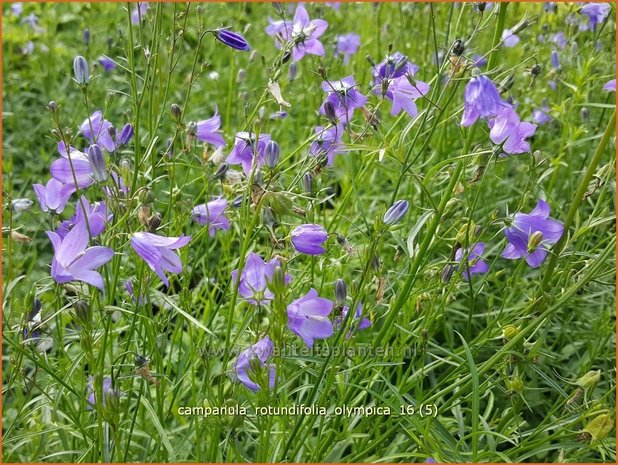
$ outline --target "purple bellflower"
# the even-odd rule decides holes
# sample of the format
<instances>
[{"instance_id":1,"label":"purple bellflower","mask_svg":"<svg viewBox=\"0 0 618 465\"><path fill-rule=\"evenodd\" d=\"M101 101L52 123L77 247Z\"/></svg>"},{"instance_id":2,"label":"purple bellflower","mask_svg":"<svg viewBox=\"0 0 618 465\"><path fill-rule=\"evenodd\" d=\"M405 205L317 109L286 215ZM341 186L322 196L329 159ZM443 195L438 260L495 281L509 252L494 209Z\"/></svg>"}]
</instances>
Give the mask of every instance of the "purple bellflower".
<instances>
[{"instance_id":1,"label":"purple bellflower","mask_svg":"<svg viewBox=\"0 0 618 465\"><path fill-rule=\"evenodd\" d=\"M144 20L146 15L149 8L149 2L137 2L137 5L133 9L131 15L131 22L136 25L140 23L141 20Z\"/></svg>"},{"instance_id":2,"label":"purple bellflower","mask_svg":"<svg viewBox=\"0 0 618 465\"><path fill-rule=\"evenodd\" d=\"M545 101L540 108L537 108L533 111L532 118L534 122L539 125L544 125L552 121L552 117L548 114L549 112L549 107Z\"/></svg>"},{"instance_id":3,"label":"purple bellflower","mask_svg":"<svg viewBox=\"0 0 618 465\"><path fill-rule=\"evenodd\" d=\"M518 259L523 257L531 268L536 268L540 266L547 256L550 247L560 239L564 230L563 224L556 220L549 218L550 212L550 205L543 200L538 200L537 206L530 214L516 213L510 226L504 230L508 243L501 256L508 259Z\"/></svg>"},{"instance_id":4,"label":"purple bellflower","mask_svg":"<svg viewBox=\"0 0 618 465\"><path fill-rule=\"evenodd\" d=\"M352 333L358 330L363 330L369 328L372 324L370 320L362 316L363 307L362 306L362 302L359 302L356 311L352 317L355 321L351 323L350 330L346 336L351 337ZM334 322L335 328L339 328L342 326L349 311L349 308L346 304L342 309L341 315L336 318Z\"/></svg>"},{"instance_id":5,"label":"purple bellflower","mask_svg":"<svg viewBox=\"0 0 618 465\"><path fill-rule=\"evenodd\" d=\"M182 263L178 254L174 250L182 247L188 244L191 240L191 236L169 237L165 237L145 232L137 232L131 238L131 246L135 251L160 278L167 288L170 282L163 271L169 271L176 274L182 272Z\"/></svg>"},{"instance_id":6,"label":"purple bellflower","mask_svg":"<svg viewBox=\"0 0 618 465\"><path fill-rule=\"evenodd\" d=\"M279 259L274 258L267 262L255 253L250 253L247 257L244 267L240 276L240 282L238 286L238 293L248 302L255 305L267 305L274 297L273 292L268 288L268 284L272 279L275 268L280 265ZM233 284L236 285L238 278L238 269L231 272ZM287 273L284 277L284 283L287 284L292 279Z\"/></svg>"},{"instance_id":7,"label":"purple bellflower","mask_svg":"<svg viewBox=\"0 0 618 465\"><path fill-rule=\"evenodd\" d=\"M322 34L327 30L328 24L325 20L319 19L310 20L307 12L303 5L298 5L295 12L291 33L291 37L286 37L293 42L292 56L294 62L300 61L306 54L310 54L320 56L324 56L324 48L319 39Z\"/></svg>"},{"instance_id":8,"label":"purple bellflower","mask_svg":"<svg viewBox=\"0 0 618 465\"><path fill-rule=\"evenodd\" d=\"M513 47L516 45L520 42L520 38L509 29L504 29L502 35L502 44L506 47L511 48L509 47Z\"/></svg>"},{"instance_id":9,"label":"purple bellflower","mask_svg":"<svg viewBox=\"0 0 618 465\"><path fill-rule=\"evenodd\" d=\"M76 202L75 215L69 220L65 220L61 222L56 232L62 240L76 224L87 221L91 237L96 237L102 233L105 229L107 224L113 219L113 215L109 210L104 202L96 202L91 205L85 196L81 196L81 201ZM86 212L86 216L84 216L84 208Z\"/></svg>"},{"instance_id":10,"label":"purple bellflower","mask_svg":"<svg viewBox=\"0 0 618 465\"><path fill-rule=\"evenodd\" d=\"M221 116L216 112L215 115L208 119L196 123L196 130L197 140L208 143L216 147L225 147L225 141L220 131L221 123Z\"/></svg>"},{"instance_id":11,"label":"purple bellflower","mask_svg":"<svg viewBox=\"0 0 618 465\"><path fill-rule=\"evenodd\" d=\"M291 232L291 240L292 244L297 251L309 255L318 255L323 254L326 250L323 246L324 242L328 239L328 234L322 225L315 224L305 224L295 227Z\"/></svg>"},{"instance_id":12,"label":"purple bellflower","mask_svg":"<svg viewBox=\"0 0 618 465\"><path fill-rule=\"evenodd\" d=\"M342 138L344 130L342 125L337 125L326 128L319 126L315 128L316 137L310 147L310 154L314 156L325 155L327 158L326 166L331 166L334 161L335 155L343 152L345 146L342 142Z\"/></svg>"},{"instance_id":13,"label":"purple bellflower","mask_svg":"<svg viewBox=\"0 0 618 465\"><path fill-rule=\"evenodd\" d=\"M264 163L264 151L266 146L271 139L270 134L260 134L257 142L254 133L244 132L238 132L235 137L235 144L232 150L226 160L227 164L242 165L243 170L248 177L253 169L254 156L257 158L257 168L261 167Z\"/></svg>"},{"instance_id":14,"label":"purple bellflower","mask_svg":"<svg viewBox=\"0 0 618 465\"><path fill-rule=\"evenodd\" d=\"M82 189L88 187L94 183L93 173L87 155L72 147L67 150L63 141L58 144L58 151L62 158L54 161L50 167L51 176L55 179L63 184L69 184L74 189L76 180L78 188Z\"/></svg>"},{"instance_id":15,"label":"purple bellflower","mask_svg":"<svg viewBox=\"0 0 618 465\"><path fill-rule=\"evenodd\" d=\"M611 10L611 3L587 3L581 8L580 13L588 17L589 19L589 26L591 30L595 30L597 24L602 23L606 19L609 14Z\"/></svg>"},{"instance_id":16,"label":"purple bellflower","mask_svg":"<svg viewBox=\"0 0 618 465\"><path fill-rule=\"evenodd\" d=\"M460 124L463 126L470 126L476 122L479 118L489 118L498 115L505 106L509 106L502 99L494 83L487 76L481 75L471 79L468 83L465 90L465 105L462 120Z\"/></svg>"},{"instance_id":17,"label":"purple bellflower","mask_svg":"<svg viewBox=\"0 0 618 465\"><path fill-rule=\"evenodd\" d=\"M102 381L102 395L103 393L102 405L106 406L107 399L112 397L120 397L121 392L113 388L112 381L111 377L105 376ZM91 409L96 405L96 399L94 385L94 381L93 377L90 377L88 383L88 392L87 396L88 408Z\"/></svg>"},{"instance_id":18,"label":"purple bellflower","mask_svg":"<svg viewBox=\"0 0 618 465\"><path fill-rule=\"evenodd\" d=\"M192 217L197 223L208 226L209 234L213 238L217 230L230 230L230 222L224 213L228 205L227 199L220 197L205 204L198 205L192 209Z\"/></svg>"},{"instance_id":19,"label":"purple bellflower","mask_svg":"<svg viewBox=\"0 0 618 465\"><path fill-rule=\"evenodd\" d=\"M530 151L530 144L525 140L535 133L537 125L532 123L522 122L516 112L511 108L504 108L500 114L495 118L489 121L490 130L490 139L495 144L502 144L502 150L507 154L518 154Z\"/></svg>"},{"instance_id":20,"label":"purple bellflower","mask_svg":"<svg viewBox=\"0 0 618 465\"><path fill-rule=\"evenodd\" d=\"M460 247L456 252L455 257L455 262L461 262L463 258L467 255L467 266L462 265L463 271L463 276L464 280L469 281L470 277L475 274L483 274L489 272L489 267L485 261L481 257L484 251L484 243L480 242L475 244L471 251Z\"/></svg>"},{"instance_id":21,"label":"purple bellflower","mask_svg":"<svg viewBox=\"0 0 618 465\"><path fill-rule=\"evenodd\" d=\"M282 46L287 40L287 38L290 34L292 24L285 20L274 20L270 17L268 19L270 25L265 28L267 35L275 37L275 47L280 50Z\"/></svg>"},{"instance_id":22,"label":"purple bellflower","mask_svg":"<svg viewBox=\"0 0 618 465\"><path fill-rule=\"evenodd\" d=\"M40 204L41 210L45 212L50 212L59 214L63 211L70 197L75 190L73 185L64 184L53 178L48 181L46 185L36 184L32 185L36 194Z\"/></svg>"},{"instance_id":23,"label":"purple bellflower","mask_svg":"<svg viewBox=\"0 0 618 465\"><path fill-rule=\"evenodd\" d=\"M63 239L55 232L48 231L47 234L54 248L54 254L51 267L51 274L55 281L61 284L76 280L85 282L100 289L104 287L102 276L95 270L112 259L114 252L111 248L99 246L88 247L89 235L86 223L80 222L75 225Z\"/></svg>"},{"instance_id":24,"label":"purple bellflower","mask_svg":"<svg viewBox=\"0 0 618 465\"><path fill-rule=\"evenodd\" d=\"M103 147L109 152L113 152L116 148L116 143L109 130L114 127L109 121L104 119L102 111L98 110L93 113L90 117L84 120L80 127L80 131L89 142L91 144L97 144Z\"/></svg>"},{"instance_id":25,"label":"purple bellflower","mask_svg":"<svg viewBox=\"0 0 618 465\"><path fill-rule=\"evenodd\" d=\"M267 336L239 354L235 364L235 374L237 379L249 389L254 392L259 391L260 385L255 381L261 377L253 371L258 365L255 361L259 362L259 367L267 370L268 382L269 389L274 389L276 378L276 369L274 365L270 364L266 365L266 363L272 354L274 347L272 340Z\"/></svg>"},{"instance_id":26,"label":"purple bellflower","mask_svg":"<svg viewBox=\"0 0 618 465\"><path fill-rule=\"evenodd\" d=\"M116 67L116 63L110 58L106 56L101 56L98 60L98 62L106 72L110 72L114 70Z\"/></svg>"},{"instance_id":27,"label":"purple bellflower","mask_svg":"<svg viewBox=\"0 0 618 465\"><path fill-rule=\"evenodd\" d=\"M322 88L328 95L320 109L321 115L326 115L325 105L328 101L332 104L335 111L335 116L343 122L346 123L352 119L353 113L356 108L362 108L367 102L367 97L359 92L356 88L356 84L353 76L348 76L338 81L326 81L322 82Z\"/></svg>"},{"instance_id":28,"label":"purple bellflower","mask_svg":"<svg viewBox=\"0 0 618 465\"><path fill-rule=\"evenodd\" d=\"M604 91L611 92L616 92L616 79L612 79L604 84L603 89Z\"/></svg>"},{"instance_id":29,"label":"purple bellflower","mask_svg":"<svg viewBox=\"0 0 618 465\"><path fill-rule=\"evenodd\" d=\"M475 54L471 56L471 59L474 67L477 68L482 68L487 65L488 60L483 55Z\"/></svg>"},{"instance_id":30,"label":"purple bellflower","mask_svg":"<svg viewBox=\"0 0 618 465\"><path fill-rule=\"evenodd\" d=\"M377 65L373 71L374 82L377 86L383 79L394 79L408 75L413 75L419 70L418 66L409 61L407 57L400 52L396 52L386 56L385 60Z\"/></svg>"},{"instance_id":31,"label":"purple bellflower","mask_svg":"<svg viewBox=\"0 0 618 465\"><path fill-rule=\"evenodd\" d=\"M333 302L325 298L319 297L316 290L312 288L306 295L301 298L295 300L287 306L288 322L287 327L295 334L302 338L308 348L312 347L315 339L323 339L327 338L333 334L333 326L328 316L332 311L334 306Z\"/></svg>"},{"instance_id":32,"label":"purple bellflower","mask_svg":"<svg viewBox=\"0 0 618 465\"><path fill-rule=\"evenodd\" d=\"M360 46L360 35L353 33L350 33L341 35L337 36L336 49L336 54L343 56L343 63L348 64L351 56L355 54L358 50Z\"/></svg>"}]
</instances>

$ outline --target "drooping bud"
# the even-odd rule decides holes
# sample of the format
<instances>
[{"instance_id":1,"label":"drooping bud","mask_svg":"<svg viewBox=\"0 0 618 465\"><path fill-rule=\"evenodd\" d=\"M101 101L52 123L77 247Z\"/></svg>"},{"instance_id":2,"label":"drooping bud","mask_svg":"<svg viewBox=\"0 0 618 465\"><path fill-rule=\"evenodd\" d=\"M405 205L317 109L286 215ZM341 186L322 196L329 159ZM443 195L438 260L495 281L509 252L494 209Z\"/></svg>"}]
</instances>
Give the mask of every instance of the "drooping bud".
<instances>
[{"instance_id":1,"label":"drooping bud","mask_svg":"<svg viewBox=\"0 0 618 465\"><path fill-rule=\"evenodd\" d=\"M240 84L241 83L245 80L246 75L246 71L244 69L240 69L237 74L236 81L236 83Z\"/></svg>"},{"instance_id":2,"label":"drooping bud","mask_svg":"<svg viewBox=\"0 0 618 465\"><path fill-rule=\"evenodd\" d=\"M89 85L88 84L90 80L89 69L88 64L86 60L83 56L77 56L74 60L73 65L74 75L76 82L81 86Z\"/></svg>"},{"instance_id":3,"label":"drooping bud","mask_svg":"<svg viewBox=\"0 0 618 465\"><path fill-rule=\"evenodd\" d=\"M102 150L99 145L93 143L87 150L87 154L89 163L93 173L92 175L96 182L106 182L108 175L107 168L105 158Z\"/></svg>"},{"instance_id":4,"label":"drooping bud","mask_svg":"<svg viewBox=\"0 0 618 465\"><path fill-rule=\"evenodd\" d=\"M224 162L224 163L221 164L213 174L211 178L214 180L219 180L224 179L227 172L229 168L228 164Z\"/></svg>"},{"instance_id":5,"label":"drooping bud","mask_svg":"<svg viewBox=\"0 0 618 465\"><path fill-rule=\"evenodd\" d=\"M346 304L347 291L347 287L345 282L341 279L337 279L335 285L335 301L337 306L342 307Z\"/></svg>"},{"instance_id":6,"label":"drooping bud","mask_svg":"<svg viewBox=\"0 0 618 465\"><path fill-rule=\"evenodd\" d=\"M543 239L543 235L541 231L536 231L530 235L528 243L528 253L530 253L534 252L541 243Z\"/></svg>"},{"instance_id":7,"label":"drooping bud","mask_svg":"<svg viewBox=\"0 0 618 465\"><path fill-rule=\"evenodd\" d=\"M234 49L242 51L247 51L251 49L251 48L245 38L241 35L237 33L231 31L227 29L220 29L213 31L215 38L224 44Z\"/></svg>"},{"instance_id":8,"label":"drooping bud","mask_svg":"<svg viewBox=\"0 0 618 465\"><path fill-rule=\"evenodd\" d=\"M407 200L398 200L388 209L383 218L383 223L389 226L394 225L400 222L407 212L409 207L409 204Z\"/></svg>"},{"instance_id":9,"label":"drooping bud","mask_svg":"<svg viewBox=\"0 0 618 465\"><path fill-rule=\"evenodd\" d=\"M278 143L272 140L270 140L267 144L264 150L264 158L266 163L271 169L275 168L279 160L280 151Z\"/></svg>"},{"instance_id":10,"label":"drooping bud","mask_svg":"<svg viewBox=\"0 0 618 465\"><path fill-rule=\"evenodd\" d=\"M52 101L49 102L48 107L49 111L52 113L56 113L58 109L58 106L56 102L52 100Z\"/></svg>"},{"instance_id":11,"label":"drooping bud","mask_svg":"<svg viewBox=\"0 0 618 465\"><path fill-rule=\"evenodd\" d=\"M27 211L33 205L33 201L27 198L22 198L18 199L14 199L11 204L12 208L15 212L20 212Z\"/></svg>"}]
</instances>

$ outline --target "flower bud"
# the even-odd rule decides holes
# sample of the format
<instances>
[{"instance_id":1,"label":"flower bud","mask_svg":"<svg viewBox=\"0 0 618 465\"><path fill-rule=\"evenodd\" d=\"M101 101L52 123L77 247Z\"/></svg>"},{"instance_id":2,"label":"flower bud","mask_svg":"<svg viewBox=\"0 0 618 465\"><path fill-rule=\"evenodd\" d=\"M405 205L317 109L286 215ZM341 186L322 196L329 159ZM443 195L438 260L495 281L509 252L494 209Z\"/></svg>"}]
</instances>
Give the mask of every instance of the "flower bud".
<instances>
[{"instance_id":1,"label":"flower bud","mask_svg":"<svg viewBox=\"0 0 618 465\"><path fill-rule=\"evenodd\" d=\"M559 70L560 66L559 57L558 53L556 50L552 50L550 57L551 57L551 63L555 70Z\"/></svg>"},{"instance_id":2,"label":"flower bud","mask_svg":"<svg viewBox=\"0 0 618 465\"><path fill-rule=\"evenodd\" d=\"M132 139L134 132L133 126L129 123L127 123L122 129L120 136L118 140L118 144L122 146L127 145L130 140Z\"/></svg>"},{"instance_id":3,"label":"flower bud","mask_svg":"<svg viewBox=\"0 0 618 465\"><path fill-rule=\"evenodd\" d=\"M120 174L123 180L127 185L130 184L131 177L132 173L132 169L129 160L123 158L120 162Z\"/></svg>"},{"instance_id":4,"label":"flower bud","mask_svg":"<svg viewBox=\"0 0 618 465\"><path fill-rule=\"evenodd\" d=\"M90 79L89 70L88 64L86 60L83 56L77 56L74 60L73 64L74 76L77 83L81 86L87 85Z\"/></svg>"},{"instance_id":5,"label":"flower bud","mask_svg":"<svg viewBox=\"0 0 618 465\"><path fill-rule=\"evenodd\" d=\"M14 199L11 204L12 208L15 212L20 212L27 211L33 205L33 201L27 198L22 198L18 199Z\"/></svg>"},{"instance_id":6,"label":"flower bud","mask_svg":"<svg viewBox=\"0 0 618 465\"><path fill-rule=\"evenodd\" d=\"M278 16L283 17L285 14L285 10L281 2L272 2L272 7L277 15Z\"/></svg>"},{"instance_id":7,"label":"flower bud","mask_svg":"<svg viewBox=\"0 0 618 465\"><path fill-rule=\"evenodd\" d=\"M524 382L521 378L517 376L513 376L510 380L507 380L507 385L508 389L514 392L519 393L523 391L525 386Z\"/></svg>"},{"instance_id":8,"label":"flower bud","mask_svg":"<svg viewBox=\"0 0 618 465\"><path fill-rule=\"evenodd\" d=\"M279 160L280 151L278 143L272 140L270 140L267 144L264 151L264 158L266 163L271 169L275 168Z\"/></svg>"},{"instance_id":9,"label":"flower bud","mask_svg":"<svg viewBox=\"0 0 618 465\"><path fill-rule=\"evenodd\" d=\"M528 253L530 253L534 252L541 243L543 239L543 235L541 231L535 231L534 233L530 235L528 243Z\"/></svg>"},{"instance_id":10,"label":"flower bud","mask_svg":"<svg viewBox=\"0 0 618 465\"><path fill-rule=\"evenodd\" d=\"M591 370L581 377L576 381L576 385L586 389L592 388L600 379L601 375L601 370Z\"/></svg>"},{"instance_id":11,"label":"flower bud","mask_svg":"<svg viewBox=\"0 0 618 465\"><path fill-rule=\"evenodd\" d=\"M244 69L240 69L237 74L236 81L236 83L240 84L241 83L244 81L246 74L245 70Z\"/></svg>"},{"instance_id":12,"label":"flower bud","mask_svg":"<svg viewBox=\"0 0 618 465\"><path fill-rule=\"evenodd\" d=\"M502 335L504 339L508 341L512 339L519 333L519 329L514 325L507 325L503 327L502 331Z\"/></svg>"},{"instance_id":13,"label":"flower bud","mask_svg":"<svg viewBox=\"0 0 618 465\"><path fill-rule=\"evenodd\" d=\"M56 102L52 100L52 101L49 102L48 107L49 111L52 113L56 113L58 109L58 106Z\"/></svg>"},{"instance_id":14,"label":"flower bud","mask_svg":"<svg viewBox=\"0 0 618 465\"><path fill-rule=\"evenodd\" d=\"M171 105L170 112L173 120L177 123L181 122L182 113L181 108L175 103Z\"/></svg>"},{"instance_id":15,"label":"flower bud","mask_svg":"<svg viewBox=\"0 0 618 465\"><path fill-rule=\"evenodd\" d=\"M311 173L308 172L303 175L302 182L304 191L309 194L313 194L313 177Z\"/></svg>"},{"instance_id":16,"label":"flower bud","mask_svg":"<svg viewBox=\"0 0 618 465\"><path fill-rule=\"evenodd\" d=\"M485 11L487 4L487 2L477 2L474 4L477 10L482 13Z\"/></svg>"},{"instance_id":17,"label":"flower bud","mask_svg":"<svg viewBox=\"0 0 618 465\"><path fill-rule=\"evenodd\" d=\"M324 105L324 113L326 117L331 123L336 124L337 120L337 117L336 112L334 106L330 101L326 101Z\"/></svg>"},{"instance_id":18,"label":"flower bud","mask_svg":"<svg viewBox=\"0 0 618 465\"><path fill-rule=\"evenodd\" d=\"M90 30L87 28L84 28L82 35L83 41L87 46L90 42Z\"/></svg>"},{"instance_id":19,"label":"flower bud","mask_svg":"<svg viewBox=\"0 0 618 465\"><path fill-rule=\"evenodd\" d=\"M441 281L445 284L449 283L456 268L455 266L448 264L444 267L441 277Z\"/></svg>"},{"instance_id":20,"label":"flower bud","mask_svg":"<svg viewBox=\"0 0 618 465\"><path fill-rule=\"evenodd\" d=\"M272 291L276 294L280 294L284 291L285 287L285 274L281 266L276 266L273 271L272 279L269 286Z\"/></svg>"},{"instance_id":21,"label":"flower bud","mask_svg":"<svg viewBox=\"0 0 618 465\"><path fill-rule=\"evenodd\" d=\"M251 49L251 48L246 40L243 36L239 34L226 29L219 29L213 32L215 38L224 44L234 49L242 51L247 51Z\"/></svg>"},{"instance_id":22,"label":"flower bud","mask_svg":"<svg viewBox=\"0 0 618 465\"><path fill-rule=\"evenodd\" d=\"M254 62L258 57L258 52L255 50L253 50L250 54L249 60L250 62Z\"/></svg>"},{"instance_id":23,"label":"flower bud","mask_svg":"<svg viewBox=\"0 0 618 465\"><path fill-rule=\"evenodd\" d=\"M240 208L240 207L242 204L243 200L243 196L241 195L234 199L231 205L235 208Z\"/></svg>"},{"instance_id":24,"label":"flower bud","mask_svg":"<svg viewBox=\"0 0 618 465\"><path fill-rule=\"evenodd\" d=\"M505 79L504 78L498 86L498 90L502 93L506 92L506 91L510 90L514 83L514 75L510 74L512 75L508 75Z\"/></svg>"},{"instance_id":25,"label":"flower bud","mask_svg":"<svg viewBox=\"0 0 618 465\"><path fill-rule=\"evenodd\" d=\"M587 107L582 107L581 111L580 112L580 116L583 122L587 122L589 119L589 111Z\"/></svg>"},{"instance_id":26,"label":"flower bud","mask_svg":"<svg viewBox=\"0 0 618 465\"><path fill-rule=\"evenodd\" d=\"M288 77L289 81L293 81L296 79L297 75L298 67L296 63L297 62L295 62L291 64L288 71Z\"/></svg>"},{"instance_id":27,"label":"flower bud","mask_svg":"<svg viewBox=\"0 0 618 465\"><path fill-rule=\"evenodd\" d=\"M87 323L91 321L91 315L92 317L91 309L89 304L83 300L79 300L73 304L73 308L75 315L82 324Z\"/></svg>"},{"instance_id":28,"label":"flower bud","mask_svg":"<svg viewBox=\"0 0 618 465\"><path fill-rule=\"evenodd\" d=\"M140 194L139 199L142 204L150 205L153 204L154 200L154 196L151 190L149 189L143 189Z\"/></svg>"},{"instance_id":29,"label":"flower bud","mask_svg":"<svg viewBox=\"0 0 618 465\"><path fill-rule=\"evenodd\" d=\"M227 172L228 172L229 166L229 165L225 162L221 164L213 174L211 177L212 180L217 180L224 179Z\"/></svg>"},{"instance_id":30,"label":"flower bud","mask_svg":"<svg viewBox=\"0 0 618 465\"><path fill-rule=\"evenodd\" d=\"M383 218L383 223L389 226L394 225L400 222L407 212L409 207L408 201L404 200L398 200L388 209Z\"/></svg>"},{"instance_id":31,"label":"flower bud","mask_svg":"<svg viewBox=\"0 0 618 465\"><path fill-rule=\"evenodd\" d=\"M337 279L335 286L335 301L337 306L342 307L346 304L347 291L347 287L345 282L341 279Z\"/></svg>"},{"instance_id":32,"label":"flower bud","mask_svg":"<svg viewBox=\"0 0 618 465\"><path fill-rule=\"evenodd\" d=\"M92 144L87 150L88 161L93 172L93 178L98 182L105 182L108 176L106 162L101 148L96 144Z\"/></svg>"}]
</instances>

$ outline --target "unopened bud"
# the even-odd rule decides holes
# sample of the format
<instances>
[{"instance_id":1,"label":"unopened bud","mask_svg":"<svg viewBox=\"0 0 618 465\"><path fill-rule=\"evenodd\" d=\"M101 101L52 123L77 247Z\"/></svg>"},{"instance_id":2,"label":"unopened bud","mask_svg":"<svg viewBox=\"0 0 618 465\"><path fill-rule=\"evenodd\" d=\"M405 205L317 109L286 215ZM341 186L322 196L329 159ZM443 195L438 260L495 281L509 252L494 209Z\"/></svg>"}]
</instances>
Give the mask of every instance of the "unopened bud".
<instances>
[{"instance_id":1,"label":"unopened bud","mask_svg":"<svg viewBox=\"0 0 618 465\"><path fill-rule=\"evenodd\" d=\"M502 335L504 339L508 341L512 339L519 333L519 329L514 325L507 325L503 327L502 331Z\"/></svg>"},{"instance_id":2,"label":"unopened bud","mask_svg":"<svg viewBox=\"0 0 618 465\"><path fill-rule=\"evenodd\" d=\"M217 180L224 179L227 172L230 166L226 163L222 163L213 174L212 177L213 180Z\"/></svg>"},{"instance_id":3,"label":"unopened bud","mask_svg":"<svg viewBox=\"0 0 618 465\"><path fill-rule=\"evenodd\" d=\"M264 151L264 158L266 163L271 169L275 168L279 160L280 151L278 143L272 140L270 140L267 144Z\"/></svg>"},{"instance_id":4,"label":"unopened bud","mask_svg":"<svg viewBox=\"0 0 618 465\"><path fill-rule=\"evenodd\" d=\"M341 279L337 279L335 286L335 301L337 306L342 307L345 305L347 296L347 287L345 282Z\"/></svg>"},{"instance_id":5,"label":"unopened bud","mask_svg":"<svg viewBox=\"0 0 618 465\"><path fill-rule=\"evenodd\" d=\"M139 198L141 203L144 204L149 205L153 204L154 200L154 196L151 190L149 189L145 189L141 191Z\"/></svg>"},{"instance_id":6,"label":"unopened bud","mask_svg":"<svg viewBox=\"0 0 618 465\"><path fill-rule=\"evenodd\" d=\"M464 53L465 49L465 43L462 39L457 39L454 43L452 49L452 53L457 56L460 56Z\"/></svg>"},{"instance_id":7,"label":"unopened bud","mask_svg":"<svg viewBox=\"0 0 618 465\"><path fill-rule=\"evenodd\" d=\"M56 113L58 109L58 106L56 102L52 100L52 101L49 102L48 107L49 111L53 113Z\"/></svg>"},{"instance_id":8,"label":"unopened bud","mask_svg":"<svg viewBox=\"0 0 618 465\"><path fill-rule=\"evenodd\" d=\"M309 194L313 194L313 178L312 174L307 172L303 176L302 180L303 186L304 191Z\"/></svg>"},{"instance_id":9,"label":"unopened bud","mask_svg":"<svg viewBox=\"0 0 618 465\"><path fill-rule=\"evenodd\" d=\"M108 175L107 168L105 158L102 150L99 145L93 143L87 150L87 155L89 163L93 173L92 176L97 182L106 182Z\"/></svg>"},{"instance_id":10,"label":"unopened bud","mask_svg":"<svg viewBox=\"0 0 618 465\"><path fill-rule=\"evenodd\" d=\"M455 266L448 264L444 267L441 277L441 281L445 284L449 283L456 268Z\"/></svg>"},{"instance_id":11,"label":"unopened bud","mask_svg":"<svg viewBox=\"0 0 618 465\"><path fill-rule=\"evenodd\" d=\"M162 221L162 215L156 211L148 220L147 226L150 232L153 233L158 229Z\"/></svg>"},{"instance_id":12,"label":"unopened bud","mask_svg":"<svg viewBox=\"0 0 618 465\"><path fill-rule=\"evenodd\" d=\"M239 84L243 82L245 78L246 74L245 70L244 69L240 69L237 74L236 81Z\"/></svg>"},{"instance_id":13,"label":"unopened bud","mask_svg":"<svg viewBox=\"0 0 618 465\"><path fill-rule=\"evenodd\" d=\"M288 71L288 77L289 81L293 81L296 79L297 75L298 67L296 63L297 62L295 62L291 64Z\"/></svg>"},{"instance_id":14,"label":"unopened bud","mask_svg":"<svg viewBox=\"0 0 618 465\"><path fill-rule=\"evenodd\" d=\"M394 225L400 222L407 212L409 207L409 204L407 200L398 200L388 209L383 218L383 223L389 226Z\"/></svg>"},{"instance_id":15,"label":"unopened bud","mask_svg":"<svg viewBox=\"0 0 618 465\"><path fill-rule=\"evenodd\" d=\"M89 304L83 300L79 300L73 304L73 308L75 315L80 321L80 322L84 324L90 322L92 313L91 314L91 309Z\"/></svg>"},{"instance_id":16,"label":"unopened bud","mask_svg":"<svg viewBox=\"0 0 618 465\"><path fill-rule=\"evenodd\" d=\"M182 113L182 111L180 107L176 104L172 104L170 108L170 113L172 117L173 120L178 123L181 121Z\"/></svg>"},{"instance_id":17,"label":"unopened bud","mask_svg":"<svg viewBox=\"0 0 618 465\"><path fill-rule=\"evenodd\" d=\"M84 86L88 84L90 79L89 70L88 64L86 60L83 56L78 56L74 59L73 66L75 80L80 86Z\"/></svg>"},{"instance_id":18,"label":"unopened bud","mask_svg":"<svg viewBox=\"0 0 618 465\"><path fill-rule=\"evenodd\" d=\"M285 288L285 274L281 266L276 266L273 271L272 279L270 283L270 288L275 294L279 294L283 292Z\"/></svg>"}]
</instances>

